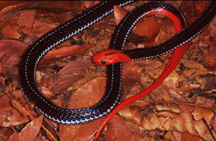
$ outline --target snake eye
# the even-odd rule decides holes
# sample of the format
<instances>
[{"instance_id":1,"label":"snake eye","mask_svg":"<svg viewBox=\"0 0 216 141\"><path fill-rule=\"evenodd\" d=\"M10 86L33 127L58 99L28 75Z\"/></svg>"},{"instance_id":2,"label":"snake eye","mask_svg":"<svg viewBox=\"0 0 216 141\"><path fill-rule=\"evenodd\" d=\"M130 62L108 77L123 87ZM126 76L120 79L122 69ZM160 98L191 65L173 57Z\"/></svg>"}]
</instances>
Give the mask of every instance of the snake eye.
<instances>
[{"instance_id":1,"label":"snake eye","mask_svg":"<svg viewBox=\"0 0 216 141\"><path fill-rule=\"evenodd\" d=\"M106 61L103 60L101 63L104 64L106 64Z\"/></svg>"}]
</instances>

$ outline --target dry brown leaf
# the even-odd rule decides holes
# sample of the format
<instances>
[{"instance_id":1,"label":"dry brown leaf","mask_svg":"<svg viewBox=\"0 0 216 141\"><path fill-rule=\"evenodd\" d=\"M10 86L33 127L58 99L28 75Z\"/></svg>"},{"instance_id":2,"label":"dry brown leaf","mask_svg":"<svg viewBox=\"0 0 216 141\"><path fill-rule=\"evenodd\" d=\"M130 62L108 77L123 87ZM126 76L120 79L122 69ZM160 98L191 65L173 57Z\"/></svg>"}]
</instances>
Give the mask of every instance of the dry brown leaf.
<instances>
[{"instance_id":1,"label":"dry brown leaf","mask_svg":"<svg viewBox=\"0 0 216 141\"><path fill-rule=\"evenodd\" d=\"M87 9L88 8L92 7L100 2L101 1L84 1L84 5Z\"/></svg>"},{"instance_id":2,"label":"dry brown leaf","mask_svg":"<svg viewBox=\"0 0 216 141\"><path fill-rule=\"evenodd\" d=\"M40 71L36 71L36 81L39 86L43 86L47 87L51 85L52 84L54 79L56 78L56 74L52 73L47 73Z\"/></svg>"},{"instance_id":3,"label":"dry brown leaf","mask_svg":"<svg viewBox=\"0 0 216 141\"><path fill-rule=\"evenodd\" d=\"M34 23L32 29L25 28L20 31L22 31L27 34L33 36L41 37L43 35L53 29L60 25L60 23L48 23L37 20L34 20Z\"/></svg>"},{"instance_id":4,"label":"dry brown leaf","mask_svg":"<svg viewBox=\"0 0 216 141\"><path fill-rule=\"evenodd\" d=\"M186 15L189 17L193 17L201 14L206 7L206 5L209 3L206 1L193 1L191 2L187 1L183 1L179 7L180 10L181 8L181 12L182 10L185 14Z\"/></svg>"},{"instance_id":5,"label":"dry brown leaf","mask_svg":"<svg viewBox=\"0 0 216 141\"><path fill-rule=\"evenodd\" d=\"M141 19L134 29L133 31L135 35L136 34L142 36L146 36L149 42L155 41L154 40L159 33L160 31L160 26L157 21L155 17L151 17L145 20L143 20Z\"/></svg>"},{"instance_id":6,"label":"dry brown leaf","mask_svg":"<svg viewBox=\"0 0 216 141\"><path fill-rule=\"evenodd\" d=\"M24 44L21 42L13 40L1 40L0 43L0 48L1 68L2 66L1 72L6 75L13 77L17 77L18 70L18 66L20 62L22 55L24 52L28 47L26 44ZM68 46L62 47L58 49L55 49L46 54L40 63L41 64L47 64L55 61L67 56L71 55L80 54L84 53L87 49L93 46L94 45L87 45L83 46L77 45L73 45L75 46Z\"/></svg>"},{"instance_id":7,"label":"dry brown leaf","mask_svg":"<svg viewBox=\"0 0 216 141\"><path fill-rule=\"evenodd\" d=\"M154 70L161 67L162 65L163 64L159 61L154 59L155 60L150 60L132 61L128 62L123 64L123 69L122 82L123 83L122 94L127 94L131 89L134 85L136 83L140 81L141 81L142 84L142 80L143 82L142 77L143 79L142 75L143 75L142 73L143 71L148 72L152 70ZM146 81L145 77L144 80ZM142 85L146 86L145 84ZM134 93L137 94L137 92ZM132 91L131 93L133 93Z\"/></svg>"},{"instance_id":8,"label":"dry brown leaf","mask_svg":"<svg viewBox=\"0 0 216 141\"><path fill-rule=\"evenodd\" d=\"M47 64L63 58L68 56L82 54L88 49L95 46L96 45L82 45L84 46L78 45L73 45L69 46L64 46L57 49L53 49L48 52L43 58L40 63L41 64Z\"/></svg>"},{"instance_id":9,"label":"dry brown leaf","mask_svg":"<svg viewBox=\"0 0 216 141\"><path fill-rule=\"evenodd\" d=\"M100 101L104 94L105 88L106 78L104 77L98 77L92 80L91 80L82 86L74 92L70 99L70 101L67 106L67 109L75 109L88 107L93 105ZM60 135L60 139L63 140L75 140L73 139L82 140L89 140L91 139L98 128L99 126L105 118L104 116L103 118L101 118L92 122L82 125L60 125L60 131L59 129Z\"/></svg>"},{"instance_id":10,"label":"dry brown leaf","mask_svg":"<svg viewBox=\"0 0 216 141\"><path fill-rule=\"evenodd\" d=\"M124 117L124 119L136 121L134 122L138 125L140 125L141 124L142 116L143 115L139 113L141 112L140 109L136 109L139 107L135 107L131 106L132 107L125 107L121 109L118 113L122 116Z\"/></svg>"},{"instance_id":11,"label":"dry brown leaf","mask_svg":"<svg viewBox=\"0 0 216 141\"><path fill-rule=\"evenodd\" d=\"M61 140L73 140L74 138L74 137L81 127L81 125L59 125L59 136Z\"/></svg>"},{"instance_id":12,"label":"dry brown leaf","mask_svg":"<svg viewBox=\"0 0 216 141\"><path fill-rule=\"evenodd\" d=\"M50 87L51 90L55 93L59 93L71 86L80 79L81 79L86 72L86 69L94 65L90 59L88 58L90 57L84 57L83 59L79 59L75 61L73 61L69 63L60 71L58 76L56 80Z\"/></svg>"},{"instance_id":13,"label":"dry brown leaf","mask_svg":"<svg viewBox=\"0 0 216 141\"><path fill-rule=\"evenodd\" d=\"M15 17L11 19L8 23L8 24L5 25L1 31L1 34L4 39L10 38L11 39L19 39L21 36L19 32L18 34L18 31L20 28L16 23L18 19L19 18Z\"/></svg>"},{"instance_id":14,"label":"dry brown leaf","mask_svg":"<svg viewBox=\"0 0 216 141\"><path fill-rule=\"evenodd\" d=\"M118 25L120 22L125 16L125 14L126 16L128 12L129 14L129 11L125 10L126 9L119 7L121 6L115 5L113 9L114 11L114 13L116 25Z\"/></svg>"},{"instance_id":15,"label":"dry brown leaf","mask_svg":"<svg viewBox=\"0 0 216 141\"><path fill-rule=\"evenodd\" d=\"M21 42L13 40L1 40L0 43L0 56L2 67L2 73L9 76L17 78L18 69L18 65L20 61L22 53L25 51L28 46L24 44Z\"/></svg>"},{"instance_id":16,"label":"dry brown leaf","mask_svg":"<svg viewBox=\"0 0 216 141\"><path fill-rule=\"evenodd\" d=\"M143 139L138 135L140 134L136 134L130 133L132 132L128 129L123 120L123 118L116 116L114 116L109 122L107 126L108 129L107 130L106 137L105 135L105 140L110 141L123 140L121 141L125 140L125 141L127 140L140 141Z\"/></svg>"},{"instance_id":17,"label":"dry brown leaf","mask_svg":"<svg viewBox=\"0 0 216 141\"><path fill-rule=\"evenodd\" d=\"M35 14L36 16L36 11L34 10L22 10L24 11L20 11L20 15L17 21L17 23L19 26L23 26L22 25L28 28L32 28L34 22Z\"/></svg>"},{"instance_id":18,"label":"dry brown leaf","mask_svg":"<svg viewBox=\"0 0 216 141\"><path fill-rule=\"evenodd\" d=\"M70 103L69 101L67 108L71 109L78 108L84 108L95 105L95 104L101 100L104 95L105 91L106 78L104 77L98 77L89 81L74 92L70 99Z\"/></svg>"},{"instance_id":19,"label":"dry brown leaf","mask_svg":"<svg viewBox=\"0 0 216 141\"><path fill-rule=\"evenodd\" d=\"M4 141L8 140L11 135L13 134L13 130L12 130L9 128L2 128L1 126L0 131L0 139Z\"/></svg>"},{"instance_id":20,"label":"dry brown leaf","mask_svg":"<svg viewBox=\"0 0 216 141\"><path fill-rule=\"evenodd\" d=\"M148 109L148 106L144 108L145 107L139 107L139 105L144 105L142 104L137 103L136 105L131 104L122 109L124 110L119 112L124 118L138 124L140 126L145 130L152 130L156 129L172 131L184 132L201 137L206 140L213 140L214 136L213 138L211 131L208 130L212 127L215 128L215 116L214 111L208 108L206 108L198 106L191 106L183 104L171 104L175 107L179 107L177 111L172 109L172 106L168 104L167 107L162 108L161 107L159 111L158 108L161 104L157 105L159 104L154 105L154 109L155 113L154 114L150 114L150 112L146 112L146 114L140 114L144 112L143 109ZM137 117L139 117L142 119L141 123L137 122ZM139 114L138 115L138 116L134 114L135 113ZM153 106L151 103L151 107ZM129 109L133 109L133 111L131 110ZM129 116L132 115L134 116Z\"/></svg>"},{"instance_id":21,"label":"dry brown leaf","mask_svg":"<svg viewBox=\"0 0 216 141\"><path fill-rule=\"evenodd\" d=\"M1 109L0 110L0 125L10 116L13 114L12 111L5 111Z\"/></svg>"},{"instance_id":22,"label":"dry brown leaf","mask_svg":"<svg viewBox=\"0 0 216 141\"><path fill-rule=\"evenodd\" d=\"M35 139L37 135L40 130L42 124L43 118L44 117L42 114L41 116L35 119L26 125L20 133L15 133L10 137L9 141L17 140L18 139L24 141L34 140Z\"/></svg>"},{"instance_id":23,"label":"dry brown leaf","mask_svg":"<svg viewBox=\"0 0 216 141\"><path fill-rule=\"evenodd\" d=\"M204 62L208 64L208 69L212 70L216 70L216 63L215 59L216 47L215 48L216 44L216 38L215 36L216 30L215 26L214 26L211 24L212 29L211 30L209 34L210 35L205 36L205 38L204 38L207 43L209 44L210 48L208 52L202 59Z\"/></svg>"},{"instance_id":24,"label":"dry brown leaf","mask_svg":"<svg viewBox=\"0 0 216 141\"><path fill-rule=\"evenodd\" d=\"M181 111L180 115L184 122L183 123L187 130L190 134L194 135L196 132L195 128L193 124L193 120L191 114L191 113L193 109L193 107L184 105L180 105Z\"/></svg>"},{"instance_id":25,"label":"dry brown leaf","mask_svg":"<svg viewBox=\"0 0 216 141\"><path fill-rule=\"evenodd\" d=\"M8 118L7 116L7 120L3 120L5 121L0 125L3 127L10 127L12 125L19 125L24 123L28 121L29 121L29 116L30 116L26 110L25 110L23 106L22 106L14 100L12 98L12 100L6 95L0 98L1 103L0 106L2 111L10 111L12 113ZM14 106L16 107L13 107Z\"/></svg>"},{"instance_id":26,"label":"dry brown leaf","mask_svg":"<svg viewBox=\"0 0 216 141\"><path fill-rule=\"evenodd\" d=\"M49 89L45 87L42 86L38 88L41 92L46 98L53 97L54 96L53 92Z\"/></svg>"},{"instance_id":27,"label":"dry brown leaf","mask_svg":"<svg viewBox=\"0 0 216 141\"><path fill-rule=\"evenodd\" d=\"M2 96L0 98L1 103L0 101L0 106L1 110L10 111L12 109L9 103L10 103L10 98L6 95Z\"/></svg>"},{"instance_id":28,"label":"dry brown leaf","mask_svg":"<svg viewBox=\"0 0 216 141\"><path fill-rule=\"evenodd\" d=\"M194 136L187 133L183 133L182 137L182 141L189 141L187 140L194 141L205 141L203 139L197 136Z\"/></svg>"},{"instance_id":29,"label":"dry brown leaf","mask_svg":"<svg viewBox=\"0 0 216 141\"><path fill-rule=\"evenodd\" d=\"M213 139L210 132L209 131L208 126L207 128L208 124L207 126L204 121L201 119L194 122L194 127L196 128L196 132L198 133L200 137L202 137L206 140L210 140L208 141L213 140L211 141L215 140Z\"/></svg>"},{"instance_id":30,"label":"dry brown leaf","mask_svg":"<svg viewBox=\"0 0 216 141\"><path fill-rule=\"evenodd\" d=\"M166 111L166 110L170 111L174 113L180 113L180 109L181 110L179 106L175 104L171 104L167 103L169 104L158 104L155 106L158 111Z\"/></svg>"},{"instance_id":31,"label":"dry brown leaf","mask_svg":"<svg viewBox=\"0 0 216 141\"><path fill-rule=\"evenodd\" d=\"M0 1L0 8L1 12L0 10L0 16L10 12L19 8L23 6L27 5L26 1Z\"/></svg>"},{"instance_id":32,"label":"dry brown leaf","mask_svg":"<svg viewBox=\"0 0 216 141\"><path fill-rule=\"evenodd\" d=\"M206 123L210 124L211 123L214 116L215 114L213 110L212 112L212 109L197 107L195 107L192 113L191 113L195 121L196 120L204 119Z\"/></svg>"},{"instance_id":33,"label":"dry brown leaf","mask_svg":"<svg viewBox=\"0 0 216 141\"><path fill-rule=\"evenodd\" d=\"M160 26L157 22L155 17L151 17L147 19L145 18L141 19L137 24L133 30L133 33L138 35L140 36L147 37L147 40L151 42L154 40L159 33L160 31ZM126 10L116 5L115 7L114 5L114 11L115 21L117 25L120 23L120 22L125 16L129 11ZM142 42L145 42L144 38ZM136 39L132 39L135 40L136 43ZM132 40L131 38L130 40ZM153 27L155 28L152 28Z\"/></svg>"},{"instance_id":34,"label":"dry brown leaf","mask_svg":"<svg viewBox=\"0 0 216 141\"><path fill-rule=\"evenodd\" d=\"M95 120L92 122L86 124L78 125L60 125L59 128L59 134L60 140L82 140L84 141L89 140L93 140L94 136L95 133L100 125L104 120L106 117L107 116L103 117L97 120Z\"/></svg>"},{"instance_id":35,"label":"dry brown leaf","mask_svg":"<svg viewBox=\"0 0 216 141\"><path fill-rule=\"evenodd\" d=\"M71 12L66 12L64 13L63 13L59 15L61 19L62 23L64 23L72 19L73 17L74 19L74 17Z\"/></svg>"}]
</instances>

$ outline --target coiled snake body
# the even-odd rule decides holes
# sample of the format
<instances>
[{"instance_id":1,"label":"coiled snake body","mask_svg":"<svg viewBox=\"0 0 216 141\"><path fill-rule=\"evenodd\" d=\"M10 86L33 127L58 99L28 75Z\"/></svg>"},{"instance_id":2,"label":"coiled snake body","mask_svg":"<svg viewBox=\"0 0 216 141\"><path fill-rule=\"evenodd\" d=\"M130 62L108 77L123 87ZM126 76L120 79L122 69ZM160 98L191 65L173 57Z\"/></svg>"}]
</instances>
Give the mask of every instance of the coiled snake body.
<instances>
[{"instance_id":1,"label":"coiled snake body","mask_svg":"<svg viewBox=\"0 0 216 141\"><path fill-rule=\"evenodd\" d=\"M116 5L124 6L135 1L129 0L121 1L111 0L109 1L104 1L93 7L89 10L76 17L64 24L49 32L43 36L32 45L28 49L24 54L20 65L19 78L21 88L25 98L35 103L35 106L48 118L56 122L63 124L82 124L99 118L110 112L117 104L120 98L121 88L121 63L116 63L123 61L145 59L155 57L166 53L191 40L202 31L209 24L216 14L216 9L215 11L216 4L215 0L211 0L200 18L199 18L191 25L187 27L165 43L152 48L142 48L131 50L121 51L125 45L128 34L140 18L152 14L167 11L179 20L183 28L185 23L181 13L174 7L166 3L160 2L151 2L138 6L123 19L116 29L110 44L110 49L116 49L114 50L108 50L109 54L114 54L120 50L120 54L122 58L109 62L101 56L103 55L107 56L107 52L94 56L94 62L101 64L112 64L107 66L107 86L106 93L102 101L91 107L80 109L63 109L56 106L44 98L40 93L36 85L35 78L35 73L38 63L45 54L54 47L92 25L106 16L113 12L113 6Z\"/></svg>"}]
</instances>

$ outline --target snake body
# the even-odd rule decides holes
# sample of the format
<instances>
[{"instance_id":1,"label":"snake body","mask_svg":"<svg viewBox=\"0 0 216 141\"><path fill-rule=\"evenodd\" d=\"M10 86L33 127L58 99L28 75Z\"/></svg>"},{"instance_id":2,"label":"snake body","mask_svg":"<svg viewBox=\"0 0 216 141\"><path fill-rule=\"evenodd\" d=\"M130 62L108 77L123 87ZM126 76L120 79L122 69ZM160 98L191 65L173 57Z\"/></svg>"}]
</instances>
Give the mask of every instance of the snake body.
<instances>
[{"instance_id":1,"label":"snake body","mask_svg":"<svg viewBox=\"0 0 216 141\"><path fill-rule=\"evenodd\" d=\"M111 0L109 1L104 1L95 6L69 21L53 30L47 33L30 46L24 54L20 64L19 78L20 86L25 97L27 99L35 103L35 106L48 118L58 123L65 124L80 124L89 122L99 118L107 114L117 105L120 98L121 88L121 63L112 64L107 66L107 83L105 96L100 102L93 106L81 109L63 109L56 106L42 96L36 85L35 78L35 74L38 63L45 54L54 47L75 35L92 25L113 12L113 6L116 5L124 6L135 1L131 0L119 1ZM129 51L121 51L125 55L122 57L128 57L134 60L145 59L155 57L164 54L189 41L201 32L211 21L216 13L215 9L216 5L214 0L211 0L200 18L195 23L188 27L187 27L165 43L156 47L156 49L152 48L144 49L137 49ZM168 11L180 20L181 26L184 27L185 23L181 13L176 8L169 4L156 1L158 2L151 2L138 6L123 19L116 29L110 44L110 49L123 50L128 35L139 19L147 15L151 15L155 11L159 12Z\"/></svg>"}]
</instances>

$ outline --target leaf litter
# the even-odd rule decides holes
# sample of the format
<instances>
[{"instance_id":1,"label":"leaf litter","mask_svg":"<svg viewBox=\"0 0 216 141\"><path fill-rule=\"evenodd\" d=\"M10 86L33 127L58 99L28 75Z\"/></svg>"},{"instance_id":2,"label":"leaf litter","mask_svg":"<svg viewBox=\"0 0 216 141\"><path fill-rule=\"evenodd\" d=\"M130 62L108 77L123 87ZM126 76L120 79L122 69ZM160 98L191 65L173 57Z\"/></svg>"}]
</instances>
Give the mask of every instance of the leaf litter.
<instances>
[{"instance_id":1,"label":"leaf litter","mask_svg":"<svg viewBox=\"0 0 216 141\"><path fill-rule=\"evenodd\" d=\"M188 48L180 63L171 75L156 89L145 97L123 108L107 125L101 135L101 140L175 140L215 140L215 131L216 127L214 99L215 99L215 58L214 54L215 38L215 19L207 29L190 43ZM0 46L0 55L1 61L0 66L2 90L0 94L0 124L1 122L0 135L1 139L6 140L20 139L27 140L71 140L75 139L80 140L92 140L96 131L106 116L100 119L84 125L59 125L41 116L34 108L34 104L25 100L21 92L17 81L18 75L18 68L21 57L25 50L30 45L42 35L78 14L97 3L89 1L87 2L54 2L48 5L44 2L6 3L0 12L0 31L1 35ZM112 34L116 25L126 13L142 2L138 2L127 6L126 10L116 6L114 14L109 16L73 38L58 46L47 54L42 60L37 71L36 79L40 89L45 96L55 104L64 108L81 108L91 106L98 102L102 99L106 83L106 67L98 66L92 63L91 58L94 54L107 48ZM125 63L123 65L123 83L122 100L130 97L140 92L151 84L160 74L163 70L171 55L171 52L160 57L152 59ZM173 26L168 18L157 16L153 16L141 22L140 22L129 36L128 42L125 48L130 49L138 47L147 47L164 42L175 34ZM171 2L179 6L185 14L189 23L193 22L200 14L206 5L206 2ZM73 5L74 9L70 10L69 5ZM75 45L71 43L75 41Z\"/></svg>"}]
</instances>

